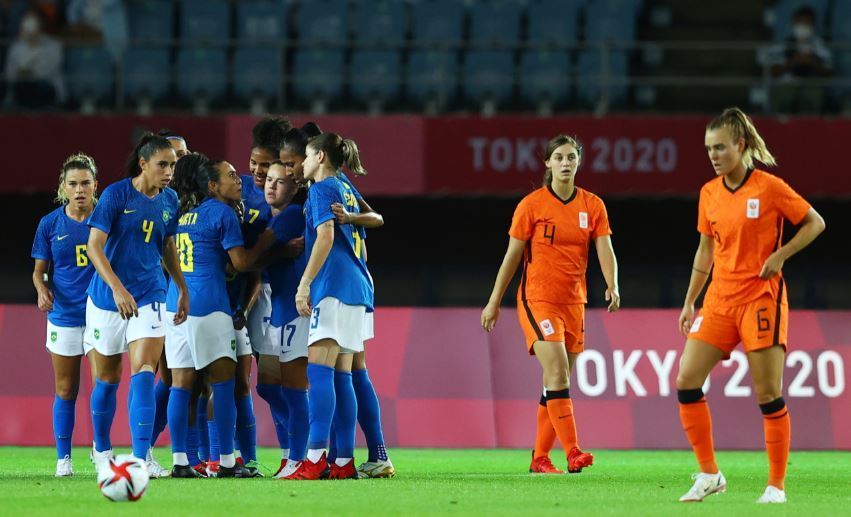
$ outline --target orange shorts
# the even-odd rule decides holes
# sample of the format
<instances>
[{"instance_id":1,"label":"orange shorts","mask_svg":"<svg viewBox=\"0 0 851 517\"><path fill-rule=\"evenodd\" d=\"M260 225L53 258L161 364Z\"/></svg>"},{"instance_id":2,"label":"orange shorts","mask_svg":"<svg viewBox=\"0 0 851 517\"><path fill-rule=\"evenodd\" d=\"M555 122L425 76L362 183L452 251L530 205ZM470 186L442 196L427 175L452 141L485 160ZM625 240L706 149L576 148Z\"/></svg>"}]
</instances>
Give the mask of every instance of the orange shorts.
<instances>
[{"instance_id":1,"label":"orange shorts","mask_svg":"<svg viewBox=\"0 0 851 517\"><path fill-rule=\"evenodd\" d=\"M701 309L690 330L688 338L706 342L722 350L727 358L739 342L743 343L745 352L749 352L778 345L786 348L788 323L788 304L783 301L778 302L773 296L767 294L749 303L733 307L705 307Z\"/></svg>"},{"instance_id":2,"label":"orange shorts","mask_svg":"<svg viewBox=\"0 0 851 517\"><path fill-rule=\"evenodd\" d=\"M518 318L526 339L527 348L530 355L534 355L533 345L535 341L562 342L569 353L581 353L584 349L584 304L557 304L540 301L526 301L518 300Z\"/></svg>"}]
</instances>

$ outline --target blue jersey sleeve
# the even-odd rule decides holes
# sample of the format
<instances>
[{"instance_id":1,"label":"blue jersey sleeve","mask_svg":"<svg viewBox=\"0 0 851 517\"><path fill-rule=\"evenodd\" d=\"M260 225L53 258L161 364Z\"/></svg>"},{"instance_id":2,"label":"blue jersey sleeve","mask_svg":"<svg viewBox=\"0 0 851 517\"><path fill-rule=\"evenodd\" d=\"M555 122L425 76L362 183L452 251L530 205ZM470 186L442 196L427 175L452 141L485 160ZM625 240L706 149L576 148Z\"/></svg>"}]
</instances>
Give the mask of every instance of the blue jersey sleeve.
<instances>
[{"instance_id":1,"label":"blue jersey sleeve","mask_svg":"<svg viewBox=\"0 0 851 517\"><path fill-rule=\"evenodd\" d=\"M126 201L123 190L119 188L120 182L112 185L104 190L103 194L98 201L89 220L89 226L96 228L107 234L111 233L113 223L124 208Z\"/></svg>"},{"instance_id":2,"label":"blue jersey sleeve","mask_svg":"<svg viewBox=\"0 0 851 517\"><path fill-rule=\"evenodd\" d=\"M222 247L227 251L235 247L244 246L244 241L239 220L235 212L230 208L223 204L222 213L222 222L220 230L220 235Z\"/></svg>"},{"instance_id":3,"label":"blue jersey sleeve","mask_svg":"<svg viewBox=\"0 0 851 517\"><path fill-rule=\"evenodd\" d=\"M49 226L51 218L46 216L40 220L34 240L31 254L32 258L48 261L52 261L52 256L50 246L50 240L49 236L50 230Z\"/></svg>"},{"instance_id":4,"label":"blue jersey sleeve","mask_svg":"<svg viewBox=\"0 0 851 517\"><path fill-rule=\"evenodd\" d=\"M336 219L331 209L331 205L336 202L342 202L338 191L333 187L331 182L320 182L313 185L310 195L310 216L312 224L314 228L329 220Z\"/></svg>"},{"instance_id":5,"label":"blue jersey sleeve","mask_svg":"<svg viewBox=\"0 0 851 517\"><path fill-rule=\"evenodd\" d=\"M275 235L276 239L276 244L285 244L291 240L303 235L305 226L305 219L302 205L290 205L284 211L273 218L270 222L269 227Z\"/></svg>"},{"instance_id":6,"label":"blue jersey sleeve","mask_svg":"<svg viewBox=\"0 0 851 517\"><path fill-rule=\"evenodd\" d=\"M179 223L179 217L175 216L166 221L165 230L165 237L167 238L176 235ZM165 190L169 193L169 196L167 204L169 209L173 210L174 214L177 214L179 209L179 201L176 192L170 189Z\"/></svg>"}]
</instances>

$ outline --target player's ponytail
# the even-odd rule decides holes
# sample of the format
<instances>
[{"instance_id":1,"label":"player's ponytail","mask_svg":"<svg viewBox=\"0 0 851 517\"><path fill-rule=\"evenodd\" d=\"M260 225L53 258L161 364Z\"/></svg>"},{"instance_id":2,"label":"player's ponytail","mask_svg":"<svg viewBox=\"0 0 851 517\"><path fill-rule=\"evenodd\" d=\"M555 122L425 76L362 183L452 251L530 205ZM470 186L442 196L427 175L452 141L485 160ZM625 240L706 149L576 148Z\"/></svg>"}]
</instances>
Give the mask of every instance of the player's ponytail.
<instances>
[{"instance_id":1,"label":"player's ponytail","mask_svg":"<svg viewBox=\"0 0 851 517\"><path fill-rule=\"evenodd\" d=\"M138 176L141 172L139 164L139 159L149 160L158 151L172 148L168 140L161 136L146 131L142 136L133 150L128 157L126 168L126 177L131 178Z\"/></svg>"},{"instance_id":2,"label":"player's ponytail","mask_svg":"<svg viewBox=\"0 0 851 517\"><path fill-rule=\"evenodd\" d=\"M322 151L325 155L331 167L336 171L344 164L348 167L351 172L357 175L366 175L367 173L361 162L358 148L355 142L350 139L345 139L339 135L334 133L324 133L316 137L310 139L308 146L317 151Z\"/></svg>"},{"instance_id":3,"label":"player's ponytail","mask_svg":"<svg viewBox=\"0 0 851 517\"><path fill-rule=\"evenodd\" d=\"M582 156L582 145L576 137L561 134L554 137L547 142L544 158L544 162L548 161L556 149L566 144L569 144L574 147L580 160ZM542 184L545 187L550 185L552 180L552 172L549 167L545 172Z\"/></svg>"},{"instance_id":4,"label":"player's ponytail","mask_svg":"<svg viewBox=\"0 0 851 517\"><path fill-rule=\"evenodd\" d=\"M60 170L59 182L56 197L54 201L61 205L65 204L69 201L64 186L68 170L88 170L92 175L94 181L97 181L97 168L94 159L88 155L80 152L71 155L65 160ZM94 203L98 202L95 191L93 198Z\"/></svg>"},{"instance_id":5,"label":"player's ponytail","mask_svg":"<svg viewBox=\"0 0 851 517\"><path fill-rule=\"evenodd\" d=\"M745 147L742 158L743 163L747 169L753 169L755 160L767 166L776 166L776 159L768 149L765 142L758 132L749 116L736 106L726 109L706 126L707 131L722 128L728 128L735 143L741 138L745 141Z\"/></svg>"},{"instance_id":6,"label":"player's ponytail","mask_svg":"<svg viewBox=\"0 0 851 517\"><path fill-rule=\"evenodd\" d=\"M172 184L179 197L179 216L197 207L208 196L208 183L210 179L209 169L213 166L207 157L199 153L195 153L185 156L176 163Z\"/></svg>"},{"instance_id":7,"label":"player's ponytail","mask_svg":"<svg viewBox=\"0 0 851 517\"><path fill-rule=\"evenodd\" d=\"M363 176L367 174L367 171L361 163L359 152L356 142L350 139L342 139L341 146L343 161L349 170L356 175Z\"/></svg>"}]
</instances>

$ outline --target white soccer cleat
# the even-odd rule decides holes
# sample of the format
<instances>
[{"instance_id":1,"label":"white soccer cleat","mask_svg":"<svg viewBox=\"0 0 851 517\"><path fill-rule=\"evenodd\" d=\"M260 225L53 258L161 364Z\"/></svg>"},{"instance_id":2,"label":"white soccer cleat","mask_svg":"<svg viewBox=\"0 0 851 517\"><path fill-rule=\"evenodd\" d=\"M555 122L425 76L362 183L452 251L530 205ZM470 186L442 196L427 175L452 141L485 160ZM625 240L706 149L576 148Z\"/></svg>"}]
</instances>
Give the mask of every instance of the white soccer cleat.
<instances>
[{"instance_id":1,"label":"white soccer cleat","mask_svg":"<svg viewBox=\"0 0 851 517\"><path fill-rule=\"evenodd\" d=\"M299 461L288 460L284 467L278 474L274 476L277 479L283 479L295 472L303 462Z\"/></svg>"},{"instance_id":2,"label":"white soccer cleat","mask_svg":"<svg viewBox=\"0 0 851 517\"><path fill-rule=\"evenodd\" d=\"M357 471L360 475L360 477L377 478L392 478L395 474L395 469L391 461L389 459L385 460L381 460L374 462L367 461L361 464L357 467Z\"/></svg>"},{"instance_id":3,"label":"white soccer cleat","mask_svg":"<svg viewBox=\"0 0 851 517\"><path fill-rule=\"evenodd\" d=\"M99 452L94 449L92 449L90 456L92 463L95 465L96 471L99 471L103 466L108 464L110 459L115 457L112 449L107 450L105 451Z\"/></svg>"},{"instance_id":4,"label":"white soccer cleat","mask_svg":"<svg viewBox=\"0 0 851 517\"><path fill-rule=\"evenodd\" d=\"M71 457L67 455L64 458L57 460L56 468L55 477L63 477L74 476L73 467Z\"/></svg>"},{"instance_id":5,"label":"white soccer cleat","mask_svg":"<svg viewBox=\"0 0 851 517\"><path fill-rule=\"evenodd\" d=\"M695 481L691 489L678 500L681 502L701 502L706 497L712 494L718 494L726 491L726 480L720 470L717 474L701 473L691 476Z\"/></svg>"},{"instance_id":6,"label":"white soccer cleat","mask_svg":"<svg viewBox=\"0 0 851 517\"><path fill-rule=\"evenodd\" d=\"M787 501L785 491L779 489L771 485L768 485L765 490L763 494L756 502L759 503L786 503Z\"/></svg>"},{"instance_id":7,"label":"white soccer cleat","mask_svg":"<svg viewBox=\"0 0 851 517\"><path fill-rule=\"evenodd\" d=\"M154 457L152 449L149 449L146 455L145 464L150 478L164 478L170 476L170 471L162 467Z\"/></svg>"}]
</instances>

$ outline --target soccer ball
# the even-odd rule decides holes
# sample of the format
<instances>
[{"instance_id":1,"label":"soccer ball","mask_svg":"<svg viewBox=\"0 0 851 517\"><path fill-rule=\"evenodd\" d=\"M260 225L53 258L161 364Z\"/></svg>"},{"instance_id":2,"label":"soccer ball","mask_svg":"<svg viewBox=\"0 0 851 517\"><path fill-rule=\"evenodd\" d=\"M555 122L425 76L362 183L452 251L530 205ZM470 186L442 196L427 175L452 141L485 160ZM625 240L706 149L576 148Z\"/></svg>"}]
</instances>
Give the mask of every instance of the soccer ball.
<instances>
[{"instance_id":1,"label":"soccer ball","mask_svg":"<svg viewBox=\"0 0 851 517\"><path fill-rule=\"evenodd\" d=\"M103 465L98 472L98 485L105 498L115 502L136 501L140 499L146 490L149 480L149 475L144 462L130 455L120 455L114 458L110 458L108 463Z\"/></svg>"}]
</instances>

